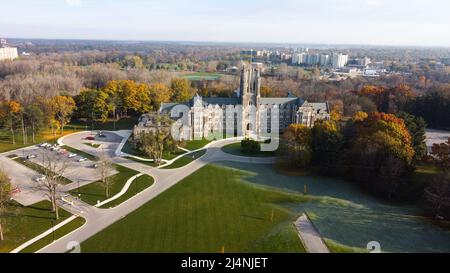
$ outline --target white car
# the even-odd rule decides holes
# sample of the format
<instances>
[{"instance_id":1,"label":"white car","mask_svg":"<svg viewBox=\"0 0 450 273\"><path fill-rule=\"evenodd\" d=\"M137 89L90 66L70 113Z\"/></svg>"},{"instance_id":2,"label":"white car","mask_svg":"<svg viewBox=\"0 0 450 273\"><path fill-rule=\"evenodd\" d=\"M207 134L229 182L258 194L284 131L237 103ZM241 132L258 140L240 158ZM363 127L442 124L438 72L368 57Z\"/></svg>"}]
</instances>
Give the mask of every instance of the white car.
<instances>
[{"instance_id":1,"label":"white car","mask_svg":"<svg viewBox=\"0 0 450 273\"><path fill-rule=\"evenodd\" d=\"M25 158L29 159L32 159L37 157L37 155L33 154L29 155Z\"/></svg>"},{"instance_id":2,"label":"white car","mask_svg":"<svg viewBox=\"0 0 450 273\"><path fill-rule=\"evenodd\" d=\"M46 180L46 177L45 176L41 176L37 178L34 180L37 182L42 182Z\"/></svg>"},{"instance_id":3,"label":"white car","mask_svg":"<svg viewBox=\"0 0 450 273\"><path fill-rule=\"evenodd\" d=\"M69 154L69 158L73 158L77 156L77 154L71 153Z\"/></svg>"},{"instance_id":4,"label":"white car","mask_svg":"<svg viewBox=\"0 0 450 273\"><path fill-rule=\"evenodd\" d=\"M77 161L80 162L84 162L88 159L85 158L81 158Z\"/></svg>"}]
</instances>

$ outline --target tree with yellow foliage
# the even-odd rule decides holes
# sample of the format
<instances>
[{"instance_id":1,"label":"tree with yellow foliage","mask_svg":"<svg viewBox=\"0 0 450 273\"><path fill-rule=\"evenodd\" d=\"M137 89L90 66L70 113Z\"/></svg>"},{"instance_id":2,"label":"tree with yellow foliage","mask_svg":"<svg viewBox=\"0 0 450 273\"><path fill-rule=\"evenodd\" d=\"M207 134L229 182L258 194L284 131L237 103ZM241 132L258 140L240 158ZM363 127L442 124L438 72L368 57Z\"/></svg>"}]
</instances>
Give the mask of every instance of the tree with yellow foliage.
<instances>
[{"instance_id":1,"label":"tree with yellow foliage","mask_svg":"<svg viewBox=\"0 0 450 273\"><path fill-rule=\"evenodd\" d=\"M169 102L172 96L172 90L166 85L162 83L157 83L149 86L151 102L152 107L153 105L153 110L158 110L163 102Z\"/></svg>"},{"instance_id":2,"label":"tree with yellow foliage","mask_svg":"<svg viewBox=\"0 0 450 273\"><path fill-rule=\"evenodd\" d=\"M76 105L74 100L72 97L68 96L55 96L51 101L53 108L54 113L53 114L53 118L55 122L60 130L60 133L63 134L64 132L64 127L70 122L72 113L76 109Z\"/></svg>"}]
</instances>

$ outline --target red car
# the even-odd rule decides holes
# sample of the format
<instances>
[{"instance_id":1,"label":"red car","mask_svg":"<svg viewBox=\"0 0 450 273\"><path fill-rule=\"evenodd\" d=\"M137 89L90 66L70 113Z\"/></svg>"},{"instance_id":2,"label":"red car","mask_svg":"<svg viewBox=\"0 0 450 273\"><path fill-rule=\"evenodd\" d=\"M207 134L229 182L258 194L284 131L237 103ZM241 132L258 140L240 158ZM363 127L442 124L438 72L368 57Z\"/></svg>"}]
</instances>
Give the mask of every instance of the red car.
<instances>
[{"instance_id":1,"label":"red car","mask_svg":"<svg viewBox=\"0 0 450 273\"><path fill-rule=\"evenodd\" d=\"M95 137L91 136L89 136L84 139L88 140L95 140Z\"/></svg>"}]
</instances>

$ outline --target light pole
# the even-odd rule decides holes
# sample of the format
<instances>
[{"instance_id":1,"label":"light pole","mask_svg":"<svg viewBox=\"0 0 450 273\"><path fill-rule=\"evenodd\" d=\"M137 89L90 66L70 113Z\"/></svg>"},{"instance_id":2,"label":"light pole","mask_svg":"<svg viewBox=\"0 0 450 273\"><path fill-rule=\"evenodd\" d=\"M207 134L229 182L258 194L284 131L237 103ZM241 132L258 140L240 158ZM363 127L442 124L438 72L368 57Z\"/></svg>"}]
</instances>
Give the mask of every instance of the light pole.
<instances>
[{"instance_id":1,"label":"light pole","mask_svg":"<svg viewBox=\"0 0 450 273\"><path fill-rule=\"evenodd\" d=\"M52 231L53 241L55 241L55 220L50 221L52 222Z\"/></svg>"},{"instance_id":2,"label":"light pole","mask_svg":"<svg viewBox=\"0 0 450 273\"><path fill-rule=\"evenodd\" d=\"M81 196L80 191L80 179L79 178L77 179L78 185L78 198L80 199Z\"/></svg>"}]
</instances>

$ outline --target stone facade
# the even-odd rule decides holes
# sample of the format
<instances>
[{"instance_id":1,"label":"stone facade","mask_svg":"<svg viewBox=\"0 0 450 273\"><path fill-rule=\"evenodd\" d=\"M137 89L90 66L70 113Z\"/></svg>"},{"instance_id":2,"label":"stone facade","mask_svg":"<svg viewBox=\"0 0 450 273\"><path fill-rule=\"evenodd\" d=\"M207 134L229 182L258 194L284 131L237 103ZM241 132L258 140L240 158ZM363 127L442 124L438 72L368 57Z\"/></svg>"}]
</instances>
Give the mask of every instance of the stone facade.
<instances>
[{"instance_id":1,"label":"stone facade","mask_svg":"<svg viewBox=\"0 0 450 273\"><path fill-rule=\"evenodd\" d=\"M328 103L310 103L290 94L284 98L262 98L260 93L261 85L261 64L254 63L250 66L244 67L241 72L241 77L239 95L232 98L203 98L197 94L188 102L183 104L169 103L163 103L159 111L162 114L166 114L177 121L178 134L180 139L189 140L206 138L211 139L218 139L235 136L260 137L267 135L280 133L291 124L303 124L311 128L317 120L325 120L330 118L330 109ZM146 119L142 118L147 123L141 122L135 127L135 135L151 126Z\"/></svg>"}]
</instances>

